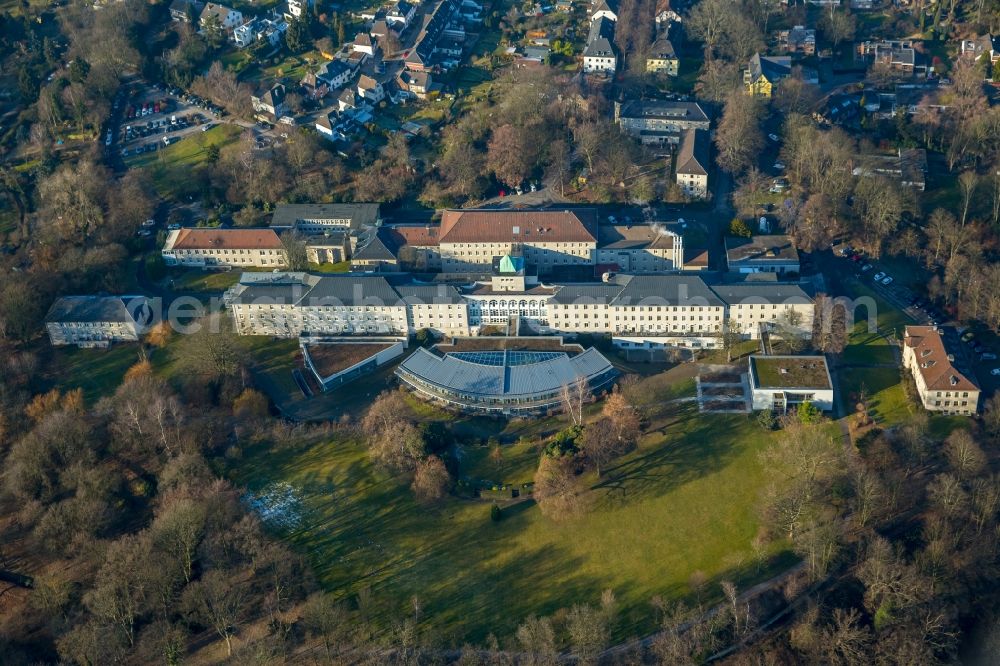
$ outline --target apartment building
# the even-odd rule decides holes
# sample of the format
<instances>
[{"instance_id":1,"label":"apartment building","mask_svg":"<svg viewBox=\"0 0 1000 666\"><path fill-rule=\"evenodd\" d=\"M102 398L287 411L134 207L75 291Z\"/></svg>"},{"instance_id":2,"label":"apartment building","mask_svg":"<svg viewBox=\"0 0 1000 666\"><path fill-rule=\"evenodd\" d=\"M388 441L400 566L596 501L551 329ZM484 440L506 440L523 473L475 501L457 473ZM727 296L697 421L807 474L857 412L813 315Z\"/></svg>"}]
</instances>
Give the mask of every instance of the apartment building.
<instances>
[{"instance_id":1,"label":"apartment building","mask_svg":"<svg viewBox=\"0 0 1000 666\"><path fill-rule=\"evenodd\" d=\"M240 267L281 268L287 266L287 257L280 238L274 230L267 228L240 229L206 228L184 228L170 231L161 253L166 265L198 267Z\"/></svg>"},{"instance_id":2,"label":"apartment building","mask_svg":"<svg viewBox=\"0 0 1000 666\"><path fill-rule=\"evenodd\" d=\"M672 41L670 40L666 31L663 31L653 42L646 60L646 71L649 73L660 74L664 74L668 76L677 76L679 69L679 59Z\"/></svg>"},{"instance_id":3,"label":"apartment building","mask_svg":"<svg viewBox=\"0 0 1000 666\"><path fill-rule=\"evenodd\" d=\"M710 119L699 103L673 100L631 100L624 102L615 102L614 111L614 119L624 132L648 145L679 144L684 132L690 129L710 130Z\"/></svg>"},{"instance_id":4,"label":"apartment building","mask_svg":"<svg viewBox=\"0 0 1000 666\"><path fill-rule=\"evenodd\" d=\"M974 415L978 413L981 389L974 375L962 359L962 351L953 331L934 326L906 326L904 335L903 363L913 376L920 399L926 410L945 414Z\"/></svg>"},{"instance_id":5,"label":"apartment building","mask_svg":"<svg viewBox=\"0 0 1000 666\"><path fill-rule=\"evenodd\" d=\"M46 330L52 345L76 345L82 348L105 348L115 342L137 341L154 319L154 314L148 298L141 296L97 296L85 295L59 297L49 309L45 319Z\"/></svg>"}]
</instances>

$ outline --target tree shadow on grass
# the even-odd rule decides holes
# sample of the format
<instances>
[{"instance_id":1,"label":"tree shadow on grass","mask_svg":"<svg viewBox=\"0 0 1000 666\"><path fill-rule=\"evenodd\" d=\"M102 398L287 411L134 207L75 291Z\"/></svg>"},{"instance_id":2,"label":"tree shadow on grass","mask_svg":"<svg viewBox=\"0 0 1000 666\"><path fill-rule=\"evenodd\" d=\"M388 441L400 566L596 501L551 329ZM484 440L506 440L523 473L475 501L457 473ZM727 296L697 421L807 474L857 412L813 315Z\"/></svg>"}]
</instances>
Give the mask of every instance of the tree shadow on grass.
<instances>
[{"instance_id":1,"label":"tree shadow on grass","mask_svg":"<svg viewBox=\"0 0 1000 666\"><path fill-rule=\"evenodd\" d=\"M731 429L735 421L744 417L713 416L676 422L665 428L668 432L666 441L647 452L640 452L607 469L604 478L593 486L593 490L604 490L610 495L619 495L622 499L633 500L662 495L677 487L726 467L738 452L737 448L740 444L734 437L725 435L726 431ZM674 434L678 428L684 428L683 433L678 436Z\"/></svg>"}]
</instances>

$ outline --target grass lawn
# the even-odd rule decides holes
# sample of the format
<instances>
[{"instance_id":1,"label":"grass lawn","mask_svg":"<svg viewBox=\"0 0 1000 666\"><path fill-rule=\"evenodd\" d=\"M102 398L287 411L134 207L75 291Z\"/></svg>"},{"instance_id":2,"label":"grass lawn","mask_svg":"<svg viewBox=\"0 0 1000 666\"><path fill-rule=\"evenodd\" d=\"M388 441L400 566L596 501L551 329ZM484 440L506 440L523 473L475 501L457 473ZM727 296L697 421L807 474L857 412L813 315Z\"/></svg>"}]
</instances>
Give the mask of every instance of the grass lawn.
<instances>
[{"instance_id":1,"label":"grass lawn","mask_svg":"<svg viewBox=\"0 0 1000 666\"><path fill-rule=\"evenodd\" d=\"M435 507L417 505L406 485L372 468L361 445L341 439L276 451L265 446L246 451L230 472L233 479L258 497L290 485L294 498L289 506L297 520L277 529L311 559L321 583L340 597L350 598L366 587L373 592L372 616L384 626L407 612L414 595L422 601L422 626L441 642L482 641L489 632L507 636L529 614L548 614L582 601L598 602L602 589L613 588L621 606L620 624L613 630L616 638L652 630L649 603L653 594L671 598L690 595L688 580L693 571L702 571L713 583L730 578L743 588L794 561L782 543L773 548L773 558L760 570L752 565L750 544L759 529L753 502L766 483L758 454L771 439L744 416L700 416L688 402L674 410L670 424L645 439L642 448L618 462L601 479L591 476L584 481L593 486L594 505L586 515L568 522L551 522L529 501L506 508L503 521L492 523L488 503L450 499ZM508 481L528 476L535 459L518 446L509 448ZM463 458L461 474L492 474L485 450L473 449Z\"/></svg>"},{"instance_id":2,"label":"grass lawn","mask_svg":"<svg viewBox=\"0 0 1000 666\"><path fill-rule=\"evenodd\" d=\"M875 420L884 428L905 421L916 409L907 399L904 392L899 369L893 368L845 368L840 370L841 384L839 390L843 392L845 406L852 411L863 389L867 394Z\"/></svg>"},{"instance_id":3,"label":"grass lawn","mask_svg":"<svg viewBox=\"0 0 1000 666\"><path fill-rule=\"evenodd\" d=\"M243 271L239 270L221 271L186 270L169 273L168 279L172 289L179 292L222 292L237 283Z\"/></svg>"},{"instance_id":4,"label":"grass lawn","mask_svg":"<svg viewBox=\"0 0 1000 666\"><path fill-rule=\"evenodd\" d=\"M190 168L203 162L207 157L207 150L210 145L216 145L220 148L235 142L243 131L238 125L220 124L205 132L197 132L173 144L155 152L129 158L125 161L131 168L140 167L148 169L161 196L175 196L184 189L192 188Z\"/></svg>"},{"instance_id":5,"label":"grass lawn","mask_svg":"<svg viewBox=\"0 0 1000 666\"><path fill-rule=\"evenodd\" d=\"M82 388L87 405L91 405L101 398L113 393L121 383L125 372L139 360L139 343L119 343L107 349L81 349L69 346L51 347L51 356L44 366L53 369L56 374L51 377L52 385L63 391Z\"/></svg>"}]
</instances>

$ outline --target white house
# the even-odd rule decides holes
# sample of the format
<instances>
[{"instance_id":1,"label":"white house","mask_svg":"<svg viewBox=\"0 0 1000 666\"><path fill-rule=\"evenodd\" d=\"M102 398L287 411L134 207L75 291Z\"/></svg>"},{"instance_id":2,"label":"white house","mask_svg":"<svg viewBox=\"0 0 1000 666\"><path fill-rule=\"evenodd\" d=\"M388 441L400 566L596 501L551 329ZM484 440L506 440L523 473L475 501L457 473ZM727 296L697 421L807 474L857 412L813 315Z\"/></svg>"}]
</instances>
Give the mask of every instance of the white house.
<instances>
[{"instance_id":1,"label":"white house","mask_svg":"<svg viewBox=\"0 0 1000 666\"><path fill-rule=\"evenodd\" d=\"M612 43L614 38L615 21L604 16L600 16L592 21L589 36L583 54L583 68L585 72L614 72L617 68L617 56Z\"/></svg>"},{"instance_id":2,"label":"white house","mask_svg":"<svg viewBox=\"0 0 1000 666\"><path fill-rule=\"evenodd\" d=\"M399 0L388 12L385 17L387 24L400 32L409 26L415 14L416 9L416 5L404 0Z\"/></svg>"},{"instance_id":3,"label":"white house","mask_svg":"<svg viewBox=\"0 0 1000 666\"><path fill-rule=\"evenodd\" d=\"M233 30L245 22L241 12L219 4L212 3L208 3L203 10L199 21L200 25L203 30L215 20L217 20L222 29L228 32Z\"/></svg>"},{"instance_id":4,"label":"white house","mask_svg":"<svg viewBox=\"0 0 1000 666\"><path fill-rule=\"evenodd\" d=\"M381 83L366 75L359 76L357 89L359 96L365 100L373 104L377 104L385 98L385 91Z\"/></svg>"},{"instance_id":5,"label":"white house","mask_svg":"<svg viewBox=\"0 0 1000 666\"><path fill-rule=\"evenodd\" d=\"M302 16L304 12L313 5L313 0L287 0L287 14L294 18L298 18Z\"/></svg>"},{"instance_id":6,"label":"white house","mask_svg":"<svg viewBox=\"0 0 1000 666\"><path fill-rule=\"evenodd\" d=\"M824 356L775 356L753 355L749 359L749 380L752 396L752 409L757 410L771 409L780 414L784 414L791 408L796 408L804 402L809 402L822 411L833 410L834 391L830 373Z\"/></svg>"},{"instance_id":7,"label":"white house","mask_svg":"<svg viewBox=\"0 0 1000 666\"><path fill-rule=\"evenodd\" d=\"M957 340L946 338L946 330L935 326L906 326L904 334L903 363L912 375L923 406L926 410L946 414L971 415L978 413L981 389L974 375L962 360L964 351Z\"/></svg>"},{"instance_id":8,"label":"white house","mask_svg":"<svg viewBox=\"0 0 1000 666\"><path fill-rule=\"evenodd\" d=\"M677 158L675 173L676 181L686 195L695 198L703 198L707 196L710 164L709 160L710 140L707 131L699 129L689 129L684 132Z\"/></svg>"}]
</instances>

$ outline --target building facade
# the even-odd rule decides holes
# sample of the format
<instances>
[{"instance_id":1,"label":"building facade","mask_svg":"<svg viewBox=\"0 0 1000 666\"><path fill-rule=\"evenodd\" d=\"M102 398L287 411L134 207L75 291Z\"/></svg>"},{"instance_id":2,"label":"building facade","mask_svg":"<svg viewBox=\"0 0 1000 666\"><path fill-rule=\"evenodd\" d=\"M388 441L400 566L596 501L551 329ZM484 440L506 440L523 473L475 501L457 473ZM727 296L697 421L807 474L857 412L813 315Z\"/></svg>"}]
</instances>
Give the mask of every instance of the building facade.
<instances>
[{"instance_id":1,"label":"building facade","mask_svg":"<svg viewBox=\"0 0 1000 666\"><path fill-rule=\"evenodd\" d=\"M963 351L953 331L934 326L907 326L904 333L903 350L903 363L912 375L923 407L928 411L959 415L976 415L979 410L981 389L974 375L962 359Z\"/></svg>"},{"instance_id":2,"label":"building facade","mask_svg":"<svg viewBox=\"0 0 1000 666\"><path fill-rule=\"evenodd\" d=\"M84 348L105 348L116 342L137 341L154 319L150 301L145 296L67 296L56 299L45 318L46 329L52 346L74 345Z\"/></svg>"},{"instance_id":3,"label":"building facade","mask_svg":"<svg viewBox=\"0 0 1000 666\"><path fill-rule=\"evenodd\" d=\"M615 121L624 132L648 145L679 144L685 131L692 129L710 130L710 120L703 108L696 102L691 102L668 100L631 100L623 103L615 101L614 114Z\"/></svg>"},{"instance_id":4,"label":"building facade","mask_svg":"<svg viewBox=\"0 0 1000 666\"><path fill-rule=\"evenodd\" d=\"M282 268L287 266L287 255L281 240L275 231L268 228L246 229L198 228L183 228L169 232L161 254L167 265L185 266L205 268L216 267L239 267Z\"/></svg>"}]
</instances>

